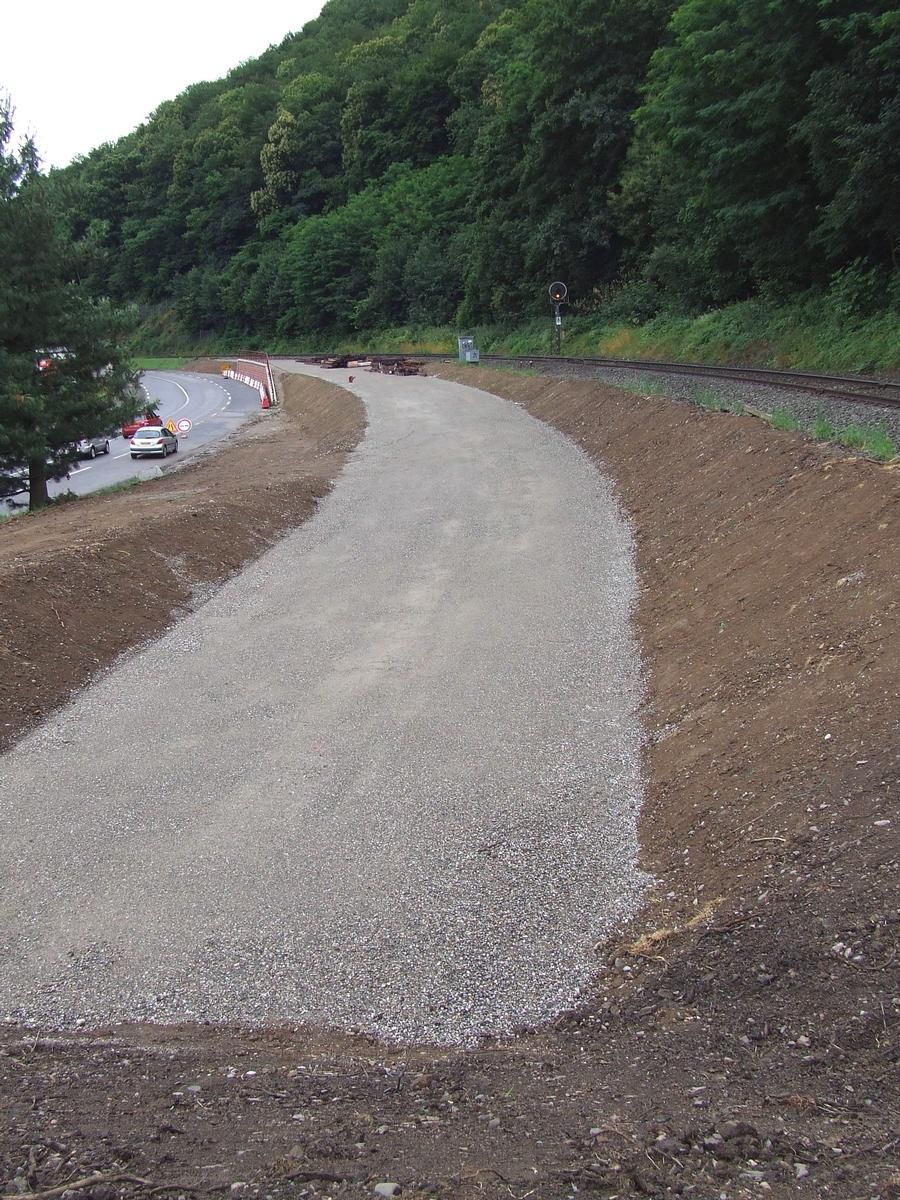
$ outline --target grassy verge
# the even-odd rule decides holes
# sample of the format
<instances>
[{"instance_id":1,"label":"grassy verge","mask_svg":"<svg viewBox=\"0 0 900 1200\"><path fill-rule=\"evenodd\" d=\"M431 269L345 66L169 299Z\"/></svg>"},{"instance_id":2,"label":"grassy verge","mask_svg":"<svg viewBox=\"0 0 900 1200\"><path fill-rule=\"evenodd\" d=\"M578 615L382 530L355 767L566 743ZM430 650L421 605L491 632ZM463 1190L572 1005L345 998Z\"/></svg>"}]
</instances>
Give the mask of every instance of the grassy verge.
<instances>
[{"instance_id":1,"label":"grassy verge","mask_svg":"<svg viewBox=\"0 0 900 1200\"><path fill-rule=\"evenodd\" d=\"M772 428L785 431L801 432L815 440L830 442L861 451L869 457L882 461L890 461L897 457L900 449L884 427L854 425L838 427L821 413L811 424L805 424L785 409L777 408L768 414L768 421ZM688 398L691 402L708 411L742 415L746 408L741 401L727 399L706 385L691 385ZM650 396L666 396L668 392L665 385L652 376L637 376L617 382L616 386L635 395Z\"/></svg>"},{"instance_id":2,"label":"grassy verge","mask_svg":"<svg viewBox=\"0 0 900 1200\"><path fill-rule=\"evenodd\" d=\"M592 355L615 358L758 365L850 373L900 374L900 319L890 311L873 317L851 319L836 314L822 301L809 300L786 308L771 308L758 301L750 301L696 317L660 316L642 324L603 318L603 314L566 316L562 355ZM527 321L515 327L437 328L378 330L333 339L327 349L349 351L365 348L402 353L428 352L456 356L458 332L472 333L483 353L550 354L550 318ZM278 352L317 352L323 346L274 346Z\"/></svg>"},{"instance_id":3,"label":"grassy verge","mask_svg":"<svg viewBox=\"0 0 900 1200\"><path fill-rule=\"evenodd\" d=\"M900 316L890 308L868 315L832 296L808 295L782 305L756 298L693 317L664 313L640 322L630 315L623 295L613 295L590 313L564 312L562 354L624 358L756 365L850 373L900 374ZM258 337L259 348L275 353L304 354L369 350L410 354L426 352L457 357L457 334L472 334L483 353L548 355L551 351L551 316L549 303L546 314L505 325L396 327L341 334L318 334L289 341ZM194 341L180 328L171 310L158 310L146 319L134 348L143 354L169 357L139 357L136 361L146 369L160 365L171 367L189 357L226 354L235 348L235 340L223 335Z\"/></svg>"},{"instance_id":4,"label":"grassy verge","mask_svg":"<svg viewBox=\"0 0 900 1200\"><path fill-rule=\"evenodd\" d=\"M776 429L802 432L816 440L836 443L851 449L860 450L869 457L882 461L890 461L898 456L898 446L884 427L852 425L840 427L821 414L810 424L804 424L785 410L776 409L769 416L769 423Z\"/></svg>"},{"instance_id":5,"label":"grassy verge","mask_svg":"<svg viewBox=\"0 0 900 1200\"><path fill-rule=\"evenodd\" d=\"M85 498L88 496L97 496L121 492L128 490L146 481L144 477L133 476L118 482L85 494ZM155 478L151 476L146 478Z\"/></svg>"},{"instance_id":6,"label":"grassy verge","mask_svg":"<svg viewBox=\"0 0 900 1200\"><path fill-rule=\"evenodd\" d=\"M884 427L874 427L853 425L841 427L835 425L821 413L812 424L805 424L785 409L775 409L768 416L768 421L772 428L779 430L801 432L815 440L835 443L851 449L859 450L869 457L886 462L897 458L900 449ZM731 406L726 400L716 402L693 395L691 399L702 407L716 411L743 412L743 406L739 404Z\"/></svg>"},{"instance_id":7,"label":"grassy verge","mask_svg":"<svg viewBox=\"0 0 900 1200\"><path fill-rule=\"evenodd\" d=\"M799 430L816 440L836 443L845 447L862 451L868 457L887 462L897 458L900 450L885 428L853 425L842 427L836 427L826 418L820 416L810 425L803 425L789 414L777 410L770 417L770 423L777 429Z\"/></svg>"},{"instance_id":8,"label":"grassy verge","mask_svg":"<svg viewBox=\"0 0 900 1200\"><path fill-rule=\"evenodd\" d=\"M797 431L801 429L801 423L792 414L785 410L781 409L774 409L769 415L769 423L774 429L788 431Z\"/></svg>"},{"instance_id":9,"label":"grassy verge","mask_svg":"<svg viewBox=\"0 0 900 1200\"><path fill-rule=\"evenodd\" d=\"M137 357L131 359L136 370L156 370L177 369L183 366L187 362L191 360L187 357Z\"/></svg>"},{"instance_id":10,"label":"grassy verge","mask_svg":"<svg viewBox=\"0 0 900 1200\"><path fill-rule=\"evenodd\" d=\"M779 368L858 373L900 373L900 319L891 311L868 317L841 315L822 298L807 298L785 307L774 307L756 299L690 318L664 314L640 325L623 322L600 323L586 318L574 320L568 342L569 353L592 353L621 358L658 358L666 360L763 365Z\"/></svg>"},{"instance_id":11,"label":"grassy verge","mask_svg":"<svg viewBox=\"0 0 900 1200\"><path fill-rule=\"evenodd\" d=\"M838 430L834 439L840 444L852 448L861 448L868 456L884 461L890 461L898 455L898 448L885 429L855 426L849 426Z\"/></svg>"}]
</instances>

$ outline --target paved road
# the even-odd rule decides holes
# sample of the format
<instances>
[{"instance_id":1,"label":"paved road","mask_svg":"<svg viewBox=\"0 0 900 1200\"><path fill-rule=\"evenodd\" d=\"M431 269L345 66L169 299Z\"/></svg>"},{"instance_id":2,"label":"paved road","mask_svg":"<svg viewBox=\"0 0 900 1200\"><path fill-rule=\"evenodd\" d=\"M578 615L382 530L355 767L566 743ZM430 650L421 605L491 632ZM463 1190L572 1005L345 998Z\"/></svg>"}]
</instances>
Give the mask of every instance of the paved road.
<instances>
[{"instance_id":1,"label":"paved road","mask_svg":"<svg viewBox=\"0 0 900 1200\"><path fill-rule=\"evenodd\" d=\"M0 1011L53 1025L123 1019L321 1022L375 1031L390 1038L459 1042L542 1019L570 1003L595 967L592 945L614 920L633 909L645 880L635 869L640 682L628 615L635 589L630 540L607 485L574 445L504 401L442 381L357 374L353 389L367 401L370 422L366 438L316 516L152 646L130 657L4 758L0 783Z\"/></svg>"},{"instance_id":2,"label":"paved road","mask_svg":"<svg viewBox=\"0 0 900 1200\"><path fill-rule=\"evenodd\" d=\"M183 459L201 447L227 434L260 409L259 394L257 390L239 382L207 374L148 372L142 374L142 387L148 402L154 404L162 419L188 417L194 424L188 436L179 436L179 456ZM161 463L157 458L131 459L128 441L119 436L110 439L110 454L77 463L70 472L69 478L50 483L48 489L51 498L69 491L79 494L85 494L131 478L150 478L159 474ZM27 507L28 492L15 496L16 507Z\"/></svg>"}]
</instances>

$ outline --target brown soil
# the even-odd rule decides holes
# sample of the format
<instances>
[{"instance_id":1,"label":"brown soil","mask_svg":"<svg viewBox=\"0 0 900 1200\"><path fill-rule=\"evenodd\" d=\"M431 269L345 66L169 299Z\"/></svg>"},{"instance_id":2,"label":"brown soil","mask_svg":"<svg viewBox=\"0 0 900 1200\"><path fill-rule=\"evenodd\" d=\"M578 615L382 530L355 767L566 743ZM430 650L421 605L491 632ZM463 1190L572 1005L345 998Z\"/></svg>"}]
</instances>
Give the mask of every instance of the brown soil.
<instances>
[{"instance_id":1,"label":"brown soil","mask_svg":"<svg viewBox=\"0 0 900 1200\"><path fill-rule=\"evenodd\" d=\"M175 465L163 477L126 490L87 497L0 525L0 752L122 652L161 632L188 608L311 513L364 431L363 405L343 389L292 376L284 407L261 417L210 460L209 452Z\"/></svg>"},{"instance_id":2,"label":"brown soil","mask_svg":"<svg viewBox=\"0 0 900 1200\"><path fill-rule=\"evenodd\" d=\"M660 883L639 922L598 953L599 983L581 1007L549 1028L472 1052L388 1051L374 1043L310 1032L135 1027L54 1037L13 1028L0 1037L0 1172L9 1192L58 1188L96 1172L90 1191L99 1200L125 1193L370 1196L378 1182L397 1181L406 1196L554 1198L574 1195L900 1197L898 1074L898 699L900 695L899 472L823 450L750 419L707 414L671 401L629 397L607 387L447 366L440 371L508 397L572 436L610 472L634 524L643 589L637 616L647 668L648 800L643 821L644 858ZM4 587L3 703L8 738L88 675L189 604L195 585L218 581L309 511L359 428L359 411L301 384L301 425L281 416L277 436L257 432L216 459L125 495L78 504L0 531L0 586ZM180 557L176 567L129 556L129 540L151 520Z\"/></svg>"}]
</instances>

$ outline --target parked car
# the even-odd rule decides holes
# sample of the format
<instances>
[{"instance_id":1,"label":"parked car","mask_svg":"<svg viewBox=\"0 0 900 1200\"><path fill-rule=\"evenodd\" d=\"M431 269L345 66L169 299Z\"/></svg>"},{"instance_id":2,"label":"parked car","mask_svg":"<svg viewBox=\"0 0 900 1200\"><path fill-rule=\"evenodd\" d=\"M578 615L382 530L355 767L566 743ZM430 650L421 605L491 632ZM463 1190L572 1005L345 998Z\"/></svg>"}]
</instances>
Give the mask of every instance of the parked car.
<instances>
[{"instance_id":1,"label":"parked car","mask_svg":"<svg viewBox=\"0 0 900 1200\"><path fill-rule=\"evenodd\" d=\"M28 491L28 470L23 465L5 469L3 476L0 480L0 499L5 499L9 507L17 507L16 502L13 498Z\"/></svg>"},{"instance_id":2,"label":"parked car","mask_svg":"<svg viewBox=\"0 0 900 1200\"><path fill-rule=\"evenodd\" d=\"M130 451L132 459L146 455L159 455L164 458L170 453L176 453L178 449L178 440L176 436L163 426L148 426L139 427L130 441Z\"/></svg>"},{"instance_id":3,"label":"parked car","mask_svg":"<svg viewBox=\"0 0 900 1200\"><path fill-rule=\"evenodd\" d=\"M121 428L123 438L128 439L132 438L138 429L145 426L161 426L162 420L158 413L154 411L149 411L142 415L124 423Z\"/></svg>"},{"instance_id":4,"label":"parked car","mask_svg":"<svg viewBox=\"0 0 900 1200\"><path fill-rule=\"evenodd\" d=\"M104 436L98 436L79 439L74 443L75 451L79 457L95 458L98 453L110 454L110 445L108 437Z\"/></svg>"},{"instance_id":5,"label":"parked car","mask_svg":"<svg viewBox=\"0 0 900 1200\"><path fill-rule=\"evenodd\" d=\"M36 363L38 371L42 373L55 370L57 362L64 361L73 357L73 353L65 347L53 347L48 349L42 350L36 352Z\"/></svg>"}]
</instances>

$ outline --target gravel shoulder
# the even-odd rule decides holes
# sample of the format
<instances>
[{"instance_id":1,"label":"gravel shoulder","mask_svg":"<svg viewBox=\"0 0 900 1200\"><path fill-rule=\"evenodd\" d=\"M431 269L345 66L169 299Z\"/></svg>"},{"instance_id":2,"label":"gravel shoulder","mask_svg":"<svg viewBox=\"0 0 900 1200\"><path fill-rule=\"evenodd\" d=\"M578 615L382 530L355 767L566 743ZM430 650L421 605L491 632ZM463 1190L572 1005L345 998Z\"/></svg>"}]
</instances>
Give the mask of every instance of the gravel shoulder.
<instances>
[{"instance_id":1,"label":"gravel shoulder","mask_svg":"<svg viewBox=\"0 0 900 1200\"><path fill-rule=\"evenodd\" d=\"M407 1196L480 1197L665 1195L896 1198L900 1184L898 1073L898 697L900 693L900 485L897 471L827 450L748 418L704 413L687 404L628 396L600 384L540 379L484 369L445 367L440 372L505 397L561 430L602 463L634 528L641 589L635 614L646 668L647 796L640 828L643 868L658 881L638 919L598 950L596 986L551 1026L465 1051L403 1048L312 1030L127 1026L62 1035L12 1026L0 1036L0 1170L12 1194L50 1188L95 1172L95 1200L164 1187L188 1194L371 1196L377 1183L397 1181ZM56 546L36 535L26 565L39 585L12 625L20 644L48 642L46 665L73 652L63 627L38 595L62 587ZM14 709L46 706L34 672L16 677ZM107 522L100 509L86 532L102 540ZM103 578L98 559L86 596Z\"/></svg>"}]
</instances>

